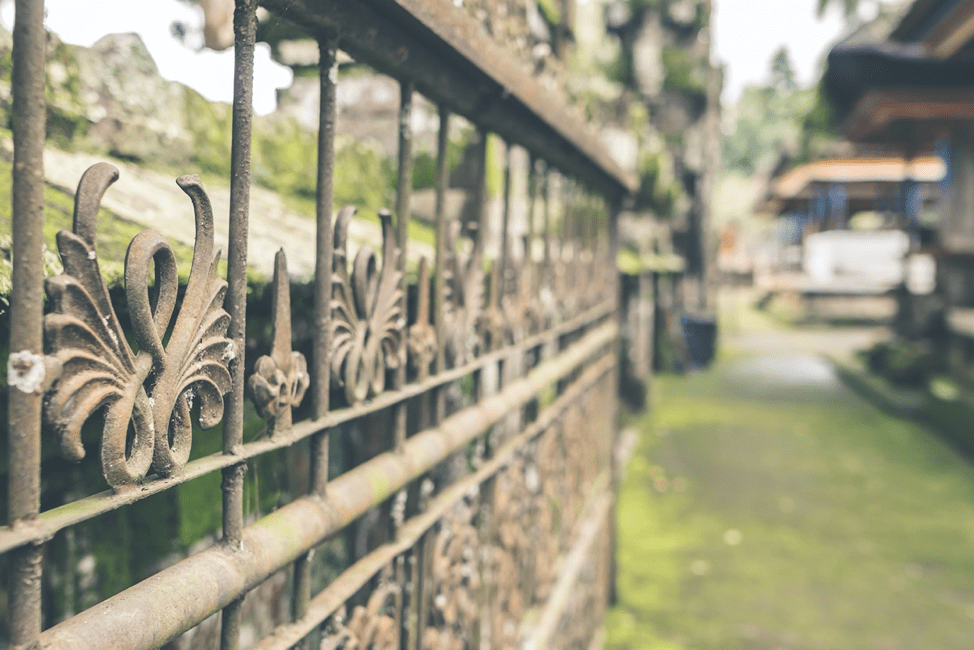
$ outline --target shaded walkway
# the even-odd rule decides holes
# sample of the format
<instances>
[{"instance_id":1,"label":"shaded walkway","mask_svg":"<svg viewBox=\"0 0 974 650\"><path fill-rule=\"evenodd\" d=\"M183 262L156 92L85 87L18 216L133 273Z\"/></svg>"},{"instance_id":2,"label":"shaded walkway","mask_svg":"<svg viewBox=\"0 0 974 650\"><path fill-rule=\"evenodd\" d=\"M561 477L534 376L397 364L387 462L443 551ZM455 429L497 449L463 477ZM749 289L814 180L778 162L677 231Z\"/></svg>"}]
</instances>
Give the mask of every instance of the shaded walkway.
<instances>
[{"instance_id":1,"label":"shaded walkway","mask_svg":"<svg viewBox=\"0 0 974 650\"><path fill-rule=\"evenodd\" d=\"M763 354L752 350L732 355L707 373L658 379L654 394L655 412L637 423L642 438L629 466L619 503L619 604L609 619L607 648L719 649L968 649L974 645L974 468L926 430L882 413L843 386L827 364L810 351ZM790 349L807 349L796 337ZM775 329L775 340L792 335Z\"/></svg>"}]
</instances>

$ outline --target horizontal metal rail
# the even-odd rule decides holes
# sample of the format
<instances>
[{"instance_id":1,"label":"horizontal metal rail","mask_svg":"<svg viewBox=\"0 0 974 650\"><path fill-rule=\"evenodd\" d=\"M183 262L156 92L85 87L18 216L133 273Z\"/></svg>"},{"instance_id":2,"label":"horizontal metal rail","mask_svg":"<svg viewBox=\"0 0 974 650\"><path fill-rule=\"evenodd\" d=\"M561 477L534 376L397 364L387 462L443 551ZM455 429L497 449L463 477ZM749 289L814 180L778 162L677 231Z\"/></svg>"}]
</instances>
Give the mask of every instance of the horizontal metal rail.
<instances>
[{"instance_id":1,"label":"horizontal metal rail","mask_svg":"<svg viewBox=\"0 0 974 650\"><path fill-rule=\"evenodd\" d=\"M359 60L390 76L410 80L423 95L508 140L524 146L564 172L573 174L612 196L619 197L637 190L636 178L619 167L580 117L566 109L566 101L526 72L465 11L441 0L335 0L325 3L314 0L263 0L262 4L279 15L313 30L338 34L339 46Z\"/></svg>"},{"instance_id":2,"label":"horizontal metal rail","mask_svg":"<svg viewBox=\"0 0 974 650\"><path fill-rule=\"evenodd\" d=\"M537 419L520 434L500 447L491 460L487 461L475 472L448 487L431 501L425 512L405 522L396 540L377 549L351 566L337 580L310 601L306 615L294 623L280 627L254 647L254 650L286 650L304 638L336 611L382 569L398 556L413 547L427 530L433 526L459 501L473 489L505 468L515 454L557 422L566 409L597 382L616 368L616 360L611 356L606 356L587 368L571 387L542 412ZM595 485L608 486L607 475Z\"/></svg>"},{"instance_id":3,"label":"horizontal metal rail","mask_svg":"<svg viewBox=\"0 0 974 650\"><path fill-rule=\"evenodd\" d=\"M43 512L35 519L0 528L0 553L31 543L45 541L53 537L58 531L221 469L235 465L245 460L292 445L299 440L358 418L387 408L420 395L432 389L463 377L490 364L495 363L519 351L523 352L549 343L561 337L597 323L614 312L615 306L610 302L591 309L573 319L531 337L516 345L483 355L464 365L441 373L422 381L409 384L399 391L389 391L368 402L330 412L319 420L308 420L295 424L290 435L271 438L244 444L238 454L212 454L188 463L181 474L165 478L149 478L145 484L125 488L108 490Z\"/></svg>"},{"instance_id":4,"label":"horizontal metal rail","mask_svg":"<svg viewBox=\"0 0 974 650\"><path fill-rule=\"evenodd\" d=\"M368 510L418 478L516 409L521 408L557 381L566 378L612 346L619 332L616 322L606 322L584 336L553 360L544 362L522 378L511 382L500 392L443 420L438 426L419 433L406 440L401 451L383 453L329 482L326 498L315 495L299 498L244 529L241 547L219 544L180 562L44 632L40 638L42 648L157 648L206 619L330 536L338 532Z\"/></svg>"}]
</instances>

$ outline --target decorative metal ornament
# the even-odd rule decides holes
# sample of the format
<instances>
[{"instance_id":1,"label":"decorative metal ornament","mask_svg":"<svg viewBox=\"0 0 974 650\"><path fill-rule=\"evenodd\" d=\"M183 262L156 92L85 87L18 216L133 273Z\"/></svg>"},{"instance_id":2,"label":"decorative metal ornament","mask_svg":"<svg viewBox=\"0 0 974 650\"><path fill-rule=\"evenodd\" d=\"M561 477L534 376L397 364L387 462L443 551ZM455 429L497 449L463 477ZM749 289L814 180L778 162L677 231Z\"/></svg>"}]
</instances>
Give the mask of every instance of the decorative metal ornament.
<instances>
[{"instance_id":1,"label":"decorative metal ornament","mask_svg":"<svg viewBox=\"0 0 974 650\"><path fill-rule=\"evenodd\" d=\"M333 616L329 624L330 629L322 640L319 650L400 650L400 624L398 618L400 594L399 587L393 583L387 583L377 588L370 596L366 606L359 605L354 608L351 617L346 620L344 607Z\"/></svg>"},{"instance_id":2,"label":"decorative metal ornament","mask_svg":"<svg viewBox=\"0 0 974 650\"><path fill-rule=\"evenodd\" d=\"M453 222L448 230L446 267L443 271L447 290L444 313L444 321L446 334L445 349L448 363L455 367L474 359L479 351L482 332L480 319L483 300L483 272L479 241L474 241L474 251L469 255L456 250L460 227L459 222Z\"/></svg>"},{"instance_id":3,"label":"decorative metal ornament","mask_svg":"<svg viewBox=\"0 0 974 650\"><path fill-rule=\"evenodd\" d=\"M197 176L181 176L176 182L192 201L195 210L196 236L192 266L184 297L167 343L163 344L176 306L178 283L175 256L169 244L153 230L142 231L131 241L125 260L125 289L132 329L139 352L132 351L117 317L99 268L95 246L96 218L102 195L119 178L117 168L102 162L88 168L79 183L75 203L73 232L61 231L56 238L65 273L45 280L52 311L43 318L48 356L61 365L61 375L51 390L45 412L59 439L61 454L75 462L86 456L81 440L81 427L97 410L106 409L101 445L102 471L109 485L120 486L140 481L152 466L159 474L170 475L180 470L189 458L192 439L191 413L195 396L200 397L200 424L205 430L222 421L224 397L232 385L227 363L234 358L233 344L225 335L231 319L222 307L228 284L215 274L220 254L213 253L213 217L211 205ZM154 264L157 298L151 302L148 287L149 264Z\"/></svg>"},{"instance_id":4,"label":"decorative metal ornament","mask_svg":"<svg viewBox=\"0 0 974 650\"><path fill-rule=\"evenodd\" d=\"M332 378L343 387L348 404L354 404L378 395L385 389L386 370L398 368L400 362L399 348L405 325L401 302L401 273L398 269L399 252L389 211L380 211L383 238L382 269L377 269L376 256L370 244L363 245L356 254L350 277L347 260L347 229L357 209L348 205L340 211L335 227L332 284L332 357L331 366Z\"/></svg>"},{"instance_id":5,"label":"decorative metal ornament","mask_svg":"<svg viewBox=\"0 0 974 650\"><path fill-rule=\"evenodd\" d=\"M292 424L292 408L300 405L310 384L307 362L304 354L291 350L291 330L290 285L285 252L282 248L275 256L275 267L272 287L273 339L271 355L260 356L255 363L254 373L248 379L249 394L259 413L268 422L268 433L272 435L290 432Z\"/></svg>"},{"instance_id":6,"label":"decorative metal ornament","mask_svg":"<svg viewBox=\"0 0 974 650\"><path fill-rule=\"evenodd\" d=\"M453 511L441 520L440 528L432 544L430 562L428 619L422 633L423 648L441 648L461 650L476 647L475 632L480 616L480 602L481 588L479 562L481 551L478 532L474 525L479 500L475 496L455 504Z\"/></svg>"},{"instance_id":7,"label":"decorative metal ornament","mask_svg":"<svg viewBox=\"0 0 974 650\"><path fill-rule=\"evenodd\" d=\"M430 282L427 258L423 257L420 261L418 276L418 293L416 322L408 328L408 355L410 367L421 381L429 377L430 367L437 354L437 338L435 330L430 323Z\"/></svg>"}]
</instances>

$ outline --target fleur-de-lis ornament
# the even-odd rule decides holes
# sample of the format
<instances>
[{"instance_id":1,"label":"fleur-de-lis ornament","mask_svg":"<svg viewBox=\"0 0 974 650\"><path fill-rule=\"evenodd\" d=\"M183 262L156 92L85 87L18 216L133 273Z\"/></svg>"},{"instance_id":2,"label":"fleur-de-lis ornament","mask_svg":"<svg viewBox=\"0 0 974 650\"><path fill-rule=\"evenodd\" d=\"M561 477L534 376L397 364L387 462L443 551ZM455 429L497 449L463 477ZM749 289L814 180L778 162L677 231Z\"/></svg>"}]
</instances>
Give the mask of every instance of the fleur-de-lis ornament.
<instances>
[{"instance_id":1,"label":"fleur-de-lis ornament","mask_svg":"<svg viewBox=\"0 0 974 650\"><path fill-rule=\"evenodd\" d=\"M196 236L192 266L181 307L166 344L165 339L177 301L178 281L174 251L162 237L149 229L141 232L131 241L125 260L125 289L132 330L139 352L132 351L110 300L108 291L99 269L95 245L96 219L102 195L118 177L118 169L101 162L85 171L76 194L73 231L62 231L56 236L65 273L45 280L52 311L43 318L49 358L61 365L61 375L50 392L45 415L58 436L61 454L76 462L86 455L81 440L81 427L97 410L106 409L101 446L102 472L110 485L119 486L140 481L151 467L164 476L177 472L188 460L192 439L191 412L195 396L200 398L200 425L205 429L219 423L223 416L223 396L232 386L227 365L234 355L232 343L225 335L231 318L222 308L227 284L215 274L220 254L213 253L213 213L198 176L181 176L176 182L192 201L195 210ZM156 300L150 300L148 286L150 263L154 265Z\"/></svg>"},{"instance_id":2,"label":"fleur-de-lis ornament","mask_svg":"<svg viewBox=\"0 0 974 650\"><path fill-rule=\"evenodd\" d=\"M347 259L347 229L356 209L349 205L340 211L335 226L331 311L333 328L331 369L333 381L343 387L348 404L354 404L378 395L385 389L386 369L396 369L400 363L399 348L405 325L401 303L401 273L398 269L399 253L390 212L379 212L382 228L382 269L377 268L376 256L370 244L363 245L356 254L350 276Z\"/></svg>"},{"instance_id":3,"label":"fleur-de-lis ornament","mask_svg":"<svg viewBox=\"0 0 974 650\"><path fill-rule=\"evenodd\" d=\"M272 290L273 334L272 353L257 359L253 373L248 380L249 394L260 414L268 423L268 433L272 435L290 432L292 424L292 408L300 404L310 383L306 359L302 353L291 350L290 284L285 253L282 248L276 255Z\"/></svg>"}]
</instances>

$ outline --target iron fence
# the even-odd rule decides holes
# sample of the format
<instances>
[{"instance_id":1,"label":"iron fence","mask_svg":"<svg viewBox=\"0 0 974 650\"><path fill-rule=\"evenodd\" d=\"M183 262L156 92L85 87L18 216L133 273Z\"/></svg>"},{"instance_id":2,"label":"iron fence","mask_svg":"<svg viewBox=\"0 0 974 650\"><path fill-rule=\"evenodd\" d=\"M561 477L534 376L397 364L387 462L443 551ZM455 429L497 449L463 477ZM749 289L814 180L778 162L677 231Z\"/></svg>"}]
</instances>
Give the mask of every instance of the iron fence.
<instances>
[{"instance_id":1,"label":"iron fence","mask_svg":"<svg viewBox=\"0 0 974 650\"><path fill-rule=\"evenodd\" d=\"M221 648L240 648L244 603L269 577L288 572L290 616L261 638L245 640L251 647L394 648L586 648L594 646L612 581L613 452L617 362L616 215L633 182L613 165L583 125L518 67L457 8L434 0L338 0L332 3L268 0L266 7L301 26L320 42L320 111L312 358L292 350L290 290L285 250L277 254L273 283L273 344L263 357L245 360L252 84L257 2L236 2L230 233L226 279L219 277L210 203L198 177L177 179L195 216L196 240L188 283L180 292L174 253L165 239L148 229L134 238L126 255L124 281L129 323L123 323L100 272L96 240L98 204L119 173L107 163L93 165L78 182L73 229L57 235L64 274L41 279L45 40L42 0L17 0L13 64L14 106L13 282L9 363L9 524L0 528L0 552L9 560L9 632L12 648L151 648L164 646L213 615L219 615ZM221 474L222 522L216 542L62 621L41 620L45 543L85 522L216 472ZM337 48L401 80L397 214L381 213L382 243L349 252L347 230L356 210L349 206L332 215ZM411 284L406 265L411 179L410 113L415 91L439 104L435 260L422 260ZM512 167L506 166L504 217L498 256L484 258L487 133L530 151L528 232L519 238L510 231ZM245 517L243 486L249 462L308 442L307 492L253 522ZM446 216L447 137L452 113L468 117L479 128L477 220L464 230ZM42 511L41 436L51 436L65 459L99 464L108 489ZM319 590L311 585L315 548L358 527L370 512L367 542L351 544L346 568ZM336 476L329 476L329 433L352 424L368 439L373 452ZM193 456L194 419L204 429L223 422L222 452ZM264 436L244 441L245 398L248 394L267 426ZM308 399L312 417L293 423L292 410ZM100 428L96 446L83 439L83 426ZM552 216L555 186L566 209ZM467 390L463 399L447 399L458 384ZM441 469L459 456L461 470Z\"/></svg>"}]
</instances>

